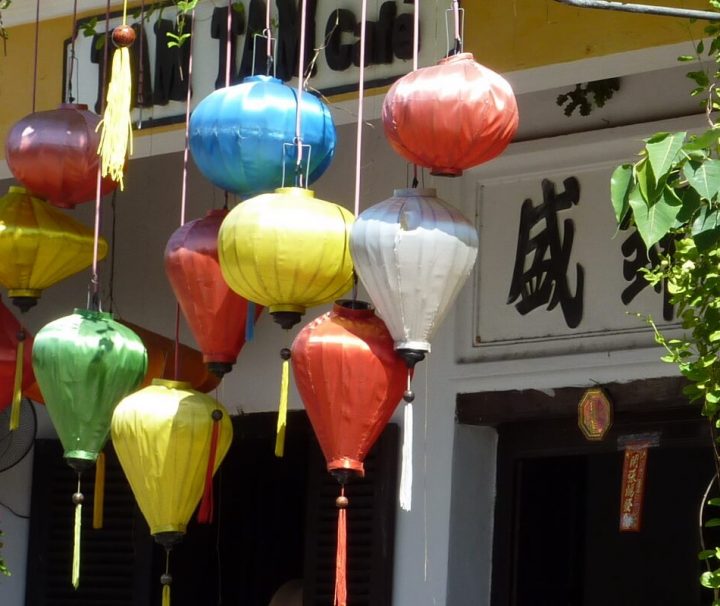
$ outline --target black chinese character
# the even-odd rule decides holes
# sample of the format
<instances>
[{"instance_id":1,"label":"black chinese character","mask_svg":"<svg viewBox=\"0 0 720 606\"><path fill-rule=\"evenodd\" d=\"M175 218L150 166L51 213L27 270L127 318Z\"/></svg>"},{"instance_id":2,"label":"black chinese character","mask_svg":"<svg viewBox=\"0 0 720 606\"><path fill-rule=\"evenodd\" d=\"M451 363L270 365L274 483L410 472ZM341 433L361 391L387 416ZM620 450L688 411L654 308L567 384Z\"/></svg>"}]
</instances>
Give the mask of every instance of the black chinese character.
<instances>
[{"instance_id":1,"label":"black chinese character","mask_svg":"<svg viewBox=\"0 0 720 606\"><path fill-rule=\"evenodd\" d=\"M623 267L623 278L630 283L621 293L621 301L627 305L649 284L641 270L645 268L650 269L656 268L660 262L660 253L671 254L673 249L674 240L667 236L648 250L645 245L638 231L634 228L621 245L621 250L624 258ZM670 302L666 279L654 285L654 289L658 293L663 292L663 318L667 321L671 321L674 316L673 306Z\"/></svg>"},{"instance_id":2,"label":"black chinese character","mask_svg":"<svg viewBox=\"0 0 720 606\"><path fill-rule=\"evenodd\" d=\"M574 296L570 291L567 275L574 236L574 222L570 219L564 219L562 235L558 222L557 211L567 210L578 204L580 191L578 179L571 177L563 181L565 192L557 193L553 182L546 179L542 181L543 203L534 207L531 199L526 199L522 205L515 265L507 304L520 300L515 306L518 312L523 315L540 306L547 304L547 309L552 310L559 302L568 327L576 328L582 319L584 270L580 264L576 264L576 290ZM531 254L533 259L529 267L525 270L525 260Z\"/></svg>"}]
</instances>

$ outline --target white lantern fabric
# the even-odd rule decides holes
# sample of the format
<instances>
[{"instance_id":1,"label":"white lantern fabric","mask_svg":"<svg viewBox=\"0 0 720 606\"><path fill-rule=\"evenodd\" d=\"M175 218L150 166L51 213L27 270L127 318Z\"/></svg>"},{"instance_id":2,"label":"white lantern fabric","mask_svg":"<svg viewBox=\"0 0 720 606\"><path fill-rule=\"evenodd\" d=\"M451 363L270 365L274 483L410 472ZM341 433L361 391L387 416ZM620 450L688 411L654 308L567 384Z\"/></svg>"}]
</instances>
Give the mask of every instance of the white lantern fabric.
<instances>
[{"instance_id":1,"label":"white lantern fabric","mask_svg":"<svg viewBox=\"0 0 720 606\"><path fill-rule=\"evenodd\" d=\"M478 250L478 234L472 223L458 210L437 197L435 189L397 189L392 197L371 207L360 214L352 228L350 239L350 247L356 271L394 339L396 350L430 351L430 339L453 303L474 265Z\"/></svg>"}]
</instances>

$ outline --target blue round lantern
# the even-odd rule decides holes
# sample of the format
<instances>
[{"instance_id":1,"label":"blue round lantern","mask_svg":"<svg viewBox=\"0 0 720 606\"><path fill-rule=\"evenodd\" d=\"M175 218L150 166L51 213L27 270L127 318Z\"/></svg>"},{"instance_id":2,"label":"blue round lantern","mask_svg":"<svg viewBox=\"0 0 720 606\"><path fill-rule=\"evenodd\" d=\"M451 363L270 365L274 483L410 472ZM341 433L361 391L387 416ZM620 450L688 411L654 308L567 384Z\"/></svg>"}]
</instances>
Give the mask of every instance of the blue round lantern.
<instances>
[{"instance_id":1,"label":"blue round lantern","mask_svg":"<svg viewBox=\"0 0 720 606\"><path fill-rule=\"evenodd\" d=\"M295 168L297 156L297 146L293 145L296 129L297 91L272 76L256 75L244 79L240 84L216 90L200 102L191 115L189 145L194 160L202 174L216 186L243 196L249 196L287 186L295 185ZM303 145L310 146L309 165L303 160L303 172L307 171L308 184L319 178L330 164L336 145L336 131L329 109L318 97L303 91L301 107L301 132ZM283 165L285 169L285 183L283 183Z\"/></svg>"}]
</instances>

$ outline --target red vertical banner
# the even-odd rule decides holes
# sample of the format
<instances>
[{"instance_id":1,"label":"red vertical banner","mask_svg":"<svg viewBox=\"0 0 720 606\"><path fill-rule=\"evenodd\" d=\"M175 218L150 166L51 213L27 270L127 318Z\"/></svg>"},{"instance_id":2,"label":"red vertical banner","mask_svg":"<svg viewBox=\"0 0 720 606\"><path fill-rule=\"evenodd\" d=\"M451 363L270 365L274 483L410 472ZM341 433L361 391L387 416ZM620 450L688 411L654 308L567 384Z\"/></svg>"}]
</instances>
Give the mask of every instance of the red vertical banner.
<instances>
[{"instance_id":1,"label":"red vertical banner","mask_svg":"<svg viewBox=\"0 0 720 606\"><path fill-rule=\"evenodd\" d=\"M647 464L648 446L647 442L638 444L629 444L625 450L620 508L620 523L619 528L621 532L640 532L641 524L645 485L645 480Z\"/></svg>"}]
</instances>

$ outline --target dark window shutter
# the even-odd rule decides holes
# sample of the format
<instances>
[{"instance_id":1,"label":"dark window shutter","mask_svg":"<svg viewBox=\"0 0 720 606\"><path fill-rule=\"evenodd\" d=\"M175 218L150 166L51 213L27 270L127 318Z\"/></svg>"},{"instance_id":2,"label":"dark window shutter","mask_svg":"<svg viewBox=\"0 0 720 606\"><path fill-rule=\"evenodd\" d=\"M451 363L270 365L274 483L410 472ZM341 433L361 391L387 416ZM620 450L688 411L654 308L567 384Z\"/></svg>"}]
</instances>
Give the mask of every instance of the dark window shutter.
<instances>
[{"instance_id":1,"label":"dark window shutter","mask_svg":"<svg viewBox=\"0 0 720 606\"><path fill-rule=\"evenodd\" d=\"M106 480L104 502L104 528L92 529L94 470L82 475L82 491L86 499L83 504L80 586L76 591L71 584L72 551L74 508L71 498L76 489L76 475L63 461L61 444L55 440L38 440L35 445L26 593L26 606L147 606L150 598L149 558L152 546L147 527L138 512L131 491L111 446L106 447Z\"/></svg>"},{"instance_id":2,"label":"dark window shutter","mask_svg":"<svg viewBox=\"0 0 720 606\"><path fill-rule=\"evenodd\" d=\"M392 601L394 530L397 494L398 426L389 424L365 461L366 476L361 479L353 479L346 487L346 495L349 499L347 540L348 546L348 562L347 577L349 606L390 606ZM339 486L335 479L327 472L325 462L317 445L311 451L309 459L307 520L306 534L304 606L332 606L334 595L336 545L337 539L337 511L335 500L339 493Z\"/></svg>"}]
</instances>

